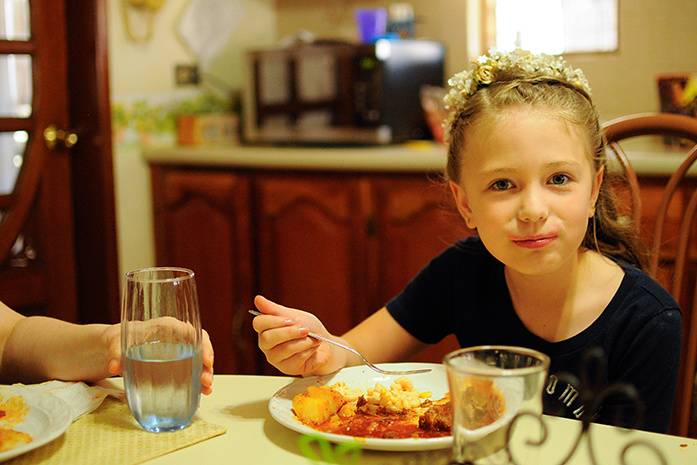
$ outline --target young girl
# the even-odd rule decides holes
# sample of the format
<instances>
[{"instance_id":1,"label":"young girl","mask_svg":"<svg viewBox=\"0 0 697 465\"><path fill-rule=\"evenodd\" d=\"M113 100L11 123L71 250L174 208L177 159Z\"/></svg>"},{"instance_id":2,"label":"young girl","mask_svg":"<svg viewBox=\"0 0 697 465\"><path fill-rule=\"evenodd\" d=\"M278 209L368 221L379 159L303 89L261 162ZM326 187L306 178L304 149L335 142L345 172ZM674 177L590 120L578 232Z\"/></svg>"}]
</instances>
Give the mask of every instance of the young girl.
<instances>
[{"instance_id":1,"label":"young girl","mask_svg":"<svg viewBox=\"0 0 697 465\"><path fill-rule=\"evenodd\" d=\"M644 429L666 432L670 420L679 360L681 321L679 307L667 292L641 271L643 261L632 227L618 223L613 197L605 177L606 159L597 114L591 101L589 85L581 71L570 68L562 58L516 51L509 54L494 53L479 58L470 69L452 77L446 103L450 111L447 179L458 209L468 226L479 234L453 245L431 261L395 298L341 338L374 361L399 361L453 332L462 346L493 344L517 345L536 349L551 356L550 376L545 391L545 411L580 418L585 408L576 387L555 376L559 372L577 373L585 349L599 345L606 355L607 373L604 383L625 382L635 385L646 407ZM361 362L347 352L306 336L309 330L335 339L312 314L278 305L258 295L254 303L264 315L254 318L254 328L259 334L259 345L272 365L290 375L321 375ZM595 421L612 422L617 409L604 406L594 417Z\"/></svg>"},{"instance_id":2,"label":"young girl","mask_svg":"<svg viewBox=\"0 0 697 465\"><path fill-rule=\"evenodd\" d=\"M121 325L91 324L85 325L73 324L47 317L24 317L0 301L0 382L7 383L25 382L29 383L55 379L69 381L94 381L121 374ZM203 369L201 375L201 393L208 394L212 393L213 375L213 349L207 332L203 330Z\"/></svg>"}]
</instances>

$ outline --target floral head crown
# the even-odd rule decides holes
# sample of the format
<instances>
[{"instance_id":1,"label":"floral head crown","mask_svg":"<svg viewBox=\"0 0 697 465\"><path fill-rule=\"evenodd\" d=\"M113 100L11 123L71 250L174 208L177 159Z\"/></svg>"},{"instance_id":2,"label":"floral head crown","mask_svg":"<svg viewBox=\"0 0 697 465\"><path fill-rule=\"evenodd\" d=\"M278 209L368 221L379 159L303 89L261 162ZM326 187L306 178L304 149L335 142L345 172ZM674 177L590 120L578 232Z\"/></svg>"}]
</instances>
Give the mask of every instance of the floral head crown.
<instances>
[{"instance_id":1,"label":"floral head crown","mask_svg":"<svg viewBox=\"0 0 697 465\"><path fill-rule=\"evenodd\" d=\"M488 55L483 55L473 61L471 68L458 73L451 77L448 82L450 89L443 99L448 115L444 124L447 133L449 133L452 122L457 112L471 96L480 89L493 83L504 73L508 74L517 72L523 75L533 75L547 77L570 85L584 92L590 97L591 93L589 84L583 72L579 69L573 68L567 64L563 57L541 54L535 54L521 49L517 49L509 53L490 51Z\"/></svg>"}]
</instances>

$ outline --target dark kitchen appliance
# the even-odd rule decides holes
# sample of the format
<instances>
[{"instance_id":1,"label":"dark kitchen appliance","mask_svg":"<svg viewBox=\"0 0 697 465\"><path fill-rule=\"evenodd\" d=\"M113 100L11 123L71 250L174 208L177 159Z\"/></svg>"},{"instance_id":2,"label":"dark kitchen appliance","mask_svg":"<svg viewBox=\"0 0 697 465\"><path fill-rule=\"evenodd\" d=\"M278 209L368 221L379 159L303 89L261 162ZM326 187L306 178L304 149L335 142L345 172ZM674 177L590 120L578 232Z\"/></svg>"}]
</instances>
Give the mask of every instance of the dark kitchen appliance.
<instances>
[{"instance_id":1,"label":"dark kitchen appliance","mask_svg":"<svg viewBox=\"0 0 697 465\"><path fill-rule=\"evenodd\" d=\"M297 45L284 49L262 50L250 52L253 88L254 87L252 124L246 136L247 141L258 142L341 144L383 144L430 137L420 103L419 90L424 85L442 86L444 73L444 49L441 43L424 40L393 40L381 39L372 44L353 44L337 42L319 42Z\"/></svg>"}]
</instances>

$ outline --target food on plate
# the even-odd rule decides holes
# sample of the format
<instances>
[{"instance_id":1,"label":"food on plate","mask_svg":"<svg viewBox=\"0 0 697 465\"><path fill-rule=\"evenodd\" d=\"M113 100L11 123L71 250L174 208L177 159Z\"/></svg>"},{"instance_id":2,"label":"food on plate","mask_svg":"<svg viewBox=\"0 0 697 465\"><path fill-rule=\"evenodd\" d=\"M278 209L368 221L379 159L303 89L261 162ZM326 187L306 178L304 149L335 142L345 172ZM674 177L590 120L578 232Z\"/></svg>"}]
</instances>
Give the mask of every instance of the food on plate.
<instances>
[{"instance_id":1,"label":"food on plate","mask_svg":"<svg viewBox=\"0 0 697 465\"><path fill-rule=\"evenodd\" d=\"M0 426L14 426L24 421L28 411L28 407L22 396L12 396L6 399L0 394Z\"/></svg>"},{"instance_id":2,"label":"food on plate","mask_svg":"<svg viewBox=\"0 0 697 465\"><path fill-rule=\"evenodd\" d=\"M0 427L0 453L14 448L20 445L29 443L32 441L32 437L27 433L7 428Z\"/></svg>"},{"instance_id":3,"label":"food on plate","mask_svg":"<svg viewBox=\"0 0 697 465\"><path fill-rule=\"evenodd\" d=\"M327 420L341 408L345 402L341 394L326 386L310 386L305 392L295 396L292 401L292 407L297 416L307 423L319 424Z\"/></svg>"},{"instance_id":4,"label":"food on plate","mask_svg":"<svg viewBox=\"0 0 697 465\"><path fill-rule=\"evenodd\" d=\"M329 386L312 386L294 397L292 402L294 415L303 423L315 429L330 433L373 438L420 438L450 436L451 415L450 400L447 394L444 398L436 401L430 400L431 392L418 392L408 378L399 378L387 388L379 383L365 391L350 387L342 381Z\"/></svg>"},{"instance_id":5,"label":"food on plate","mask_svg":"<svg viewBox=\"0 0 697 465\"><path fill-rule=\"evenodd\" d=\"M429 407L419 419L419 428L430 431L441 431L450 432L452 427L452 405L448 394L442 399L435 402Z\"/></svg>"},{"instance_id":6,"label":"food on plate","mask_svg":"<svg viewBox=\"0 0 697 465\"><path fill-rule=\"evenodd\" d=\"M28 412L28 407L21 396L14 396L4 399L0 394L0 453L14 448L22 444L29 443L32 441L32 437L27 433L15 430L11 427L23 422Z\"/></svg>"},{"instance_id":7,"label":"food on plate","mask_svg":"<svg viewBox=\"0 0 697 465\"><path fill-rule=\"evenodd\" d=\"M466 429L474 430L493 423L503 415L506 407L504 394L499 390L491 379L472 376L467 378L464 383L464 389L462 393L463 403L462 417L463 425Z\"/></svg>"}]
</instances>

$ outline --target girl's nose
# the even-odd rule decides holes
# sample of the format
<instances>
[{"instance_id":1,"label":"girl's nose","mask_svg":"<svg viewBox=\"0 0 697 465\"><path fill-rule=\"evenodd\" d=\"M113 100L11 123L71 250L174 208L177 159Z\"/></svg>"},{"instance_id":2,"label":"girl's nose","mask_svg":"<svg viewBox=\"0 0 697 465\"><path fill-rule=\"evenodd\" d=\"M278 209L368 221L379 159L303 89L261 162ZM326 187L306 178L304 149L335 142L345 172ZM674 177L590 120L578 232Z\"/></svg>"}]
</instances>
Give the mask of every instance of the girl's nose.
<instances>
[{"instance_id":1,"label":"girl's nose","mask_svg":"<svg viewBox=\"0 0 697 465\"><path fill-rule=\"evenodd\" d=\"M518 211L518 220L526 222L537 222L546 219L548 215L548 209L541 194L532 189L527 192L523 193L519 210Z\"/></svg>"}]
</instances>

